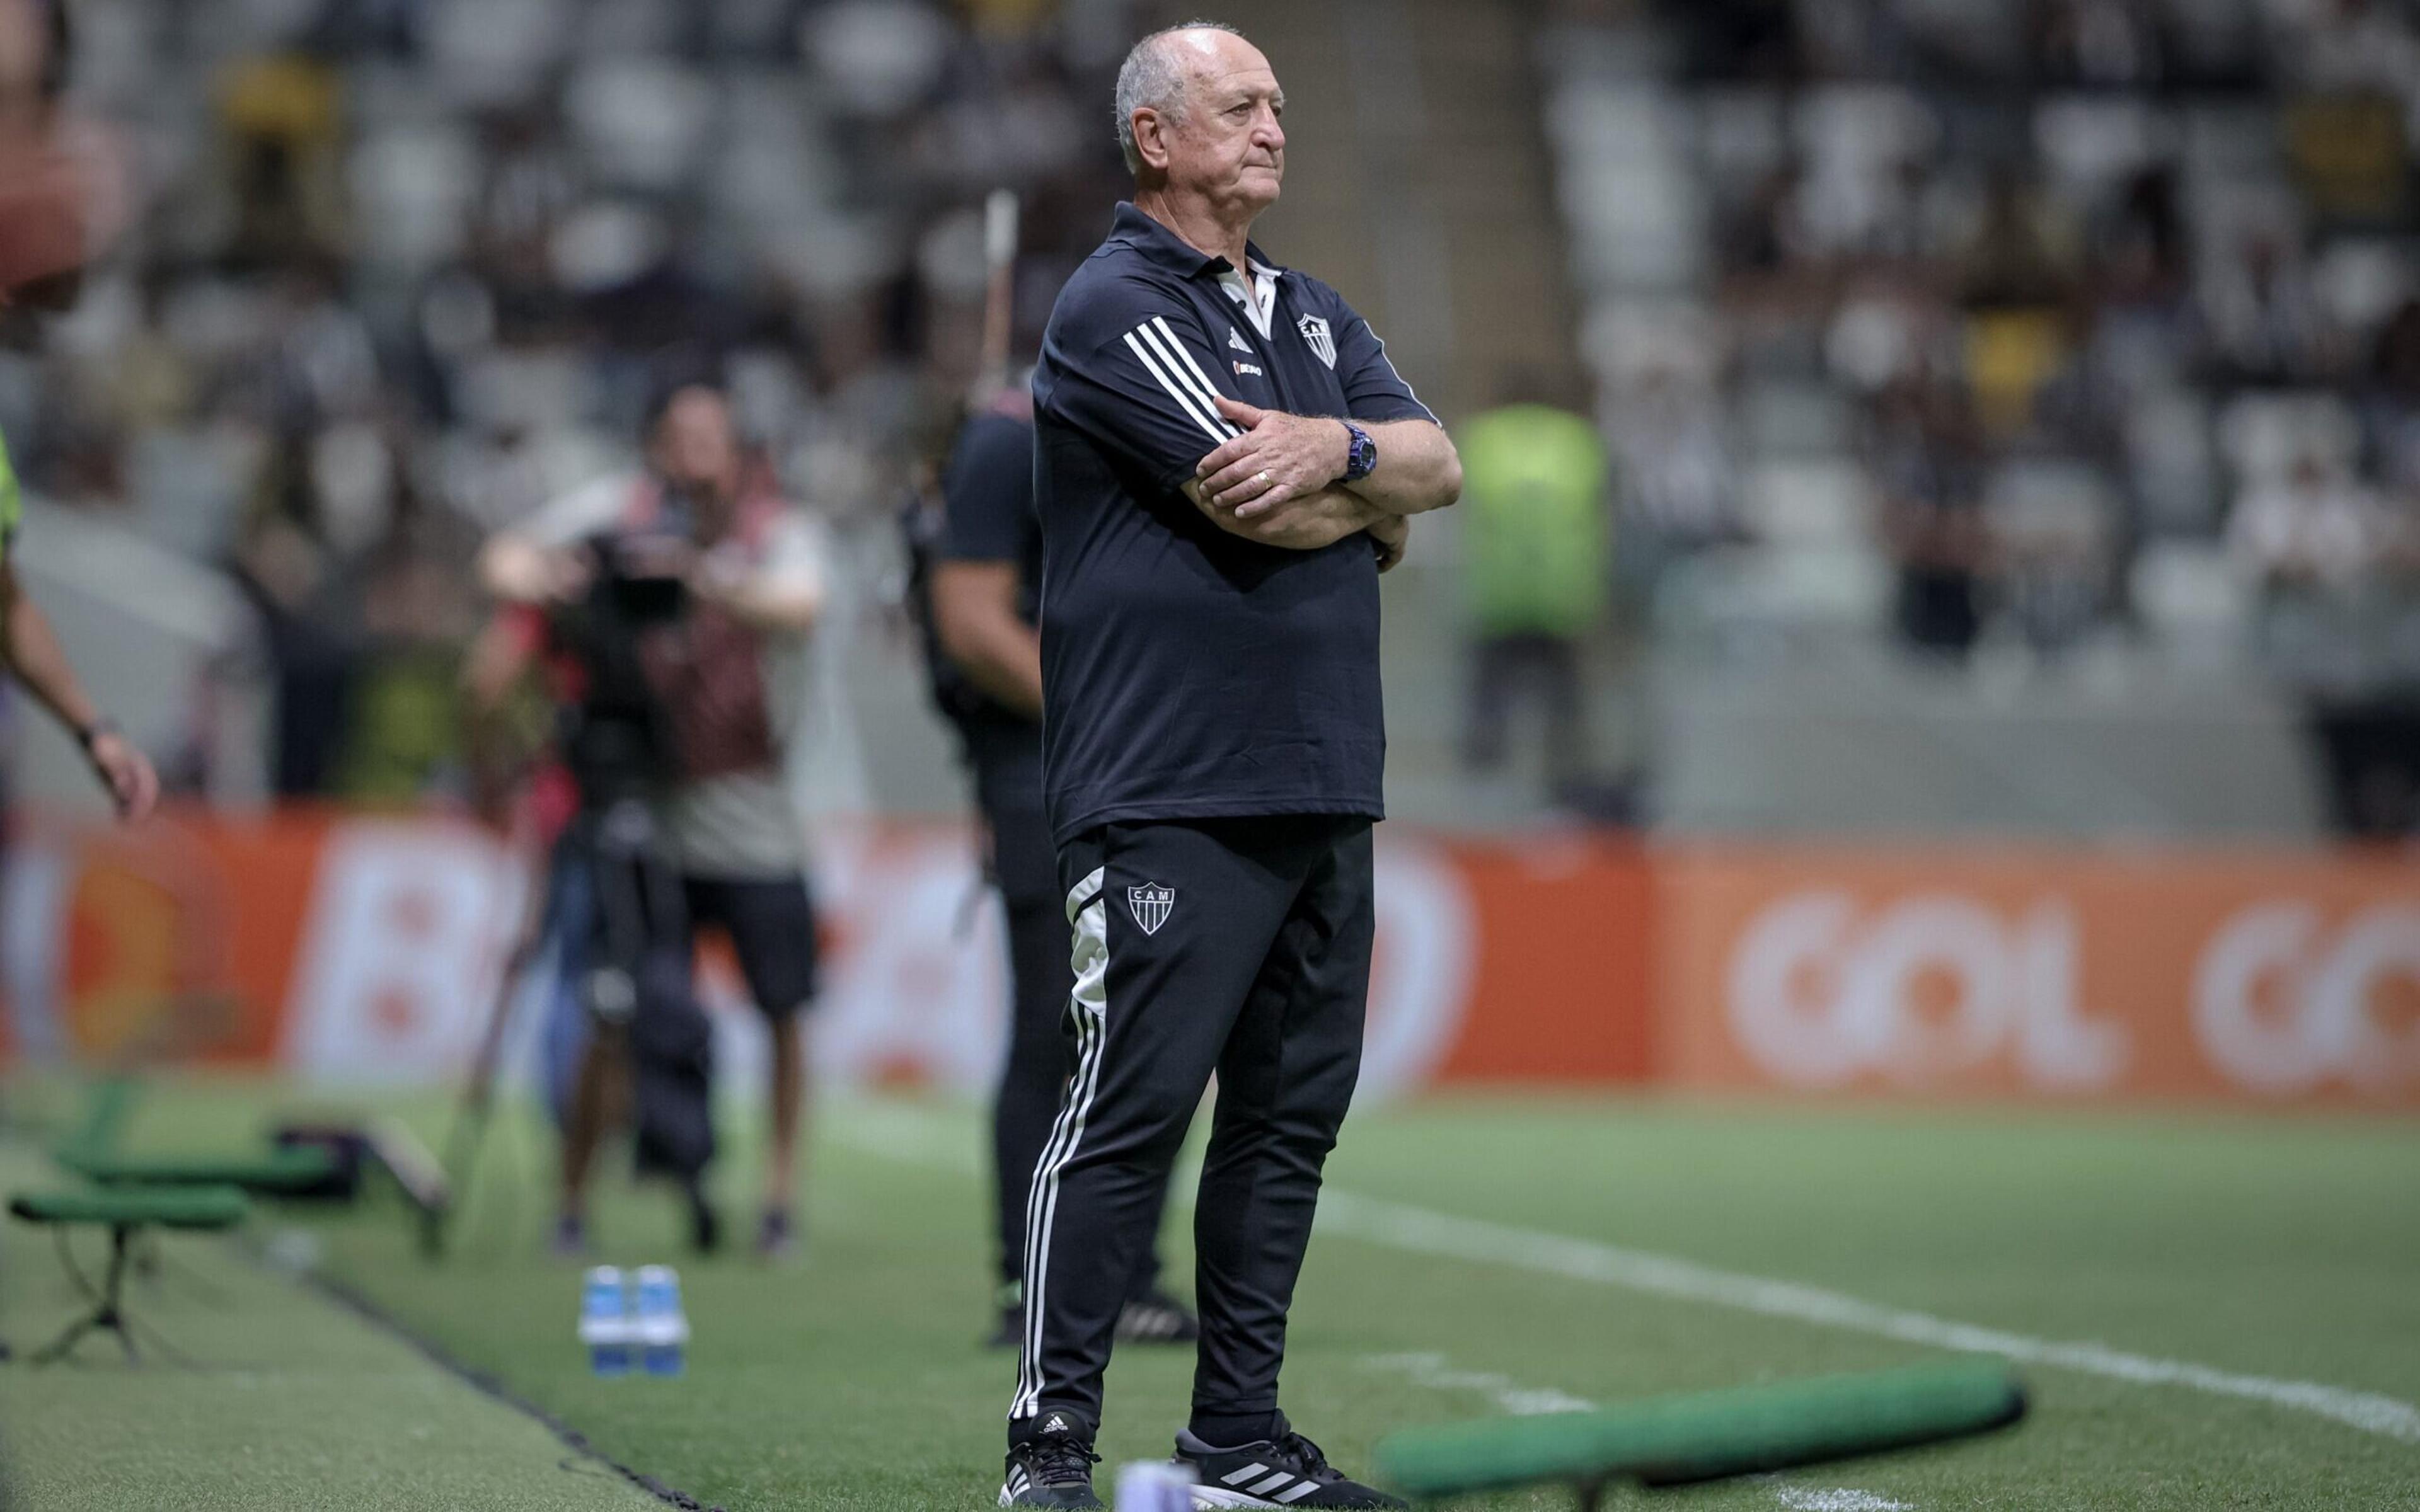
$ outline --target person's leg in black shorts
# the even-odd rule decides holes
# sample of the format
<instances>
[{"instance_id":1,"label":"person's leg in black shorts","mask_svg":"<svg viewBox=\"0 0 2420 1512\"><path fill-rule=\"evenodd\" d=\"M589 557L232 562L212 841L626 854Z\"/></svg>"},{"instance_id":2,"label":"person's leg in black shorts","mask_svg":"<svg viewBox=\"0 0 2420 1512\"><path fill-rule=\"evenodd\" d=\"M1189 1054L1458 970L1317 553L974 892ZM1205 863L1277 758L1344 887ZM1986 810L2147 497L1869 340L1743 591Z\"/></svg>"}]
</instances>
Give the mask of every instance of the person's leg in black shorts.
<instances>
[{"instance_id":1,"label":"person's leg in black shorts","mask_svg":"<svg viewBox=\"0 0 2420 1512\"><path fill-rule=\"evenodd\" d=\"M1043 805L1038 726L1003 723L968 733L977 799L989 831L992 869L1006 913L1010 997L1007 1053L997 1092L992 1119L1001 1327L993 1343L1013 1349L1022 1337L1021 1278L1024 1273L1027 1199L1034 1171L1075 1064L1073 1031L1067 1010L1074 980L1056 856ZM1120 1322L1120 1336L1140 1341L1184 1342L1195 1337L1192 1315L1157 1288L1159 1262L1155 1242L1138 1267Z\"/></svg>"},{"instance_id":2,"label":"person's leg in black shorts","mask_svg":"<svg viewBox=\"0 0 2420 1512\"><path fill-rule=\"evenodd\" d=\"M1278 1436L1277 1390L1288 1310L1311 1228L1324 1159L1335 1141L1358 1072L1373 920L1369 823L1330 817L1274 817L1109 825L1082 836L1062 854L1066 916L1075 927L1077 1068L1029 1198L1028 1327L1009 1431L1013 1447L1072 1414L1088 1436L1100 1421L1101 1386L1126 1276L1148 1242L1163 1187L1192 1114L1215 1070L1220 1090L1196 1211L1201 1338L1191 1432L1216 1445Z\"/></svg>"},{"instance_id":3,"label":"person's leg in black shorts","mask_svg":"<svg viewBox=\"0 0 2420 1512\"><path fill-rule=\"evenodd\" d=\"M737 879L691 876L683 879L693 926L720 926L729 937L752 1000L768 1021L770 1032L769 1134L757 1247L768 1257L784 1257L795 1246L796 1226L791 1212L798 1183L798 1156L805 1119L808 1074L803 1019L816 991L817 942L812 903L802 875L789 874L777 877Z\"/></svg>"}]
</instances>

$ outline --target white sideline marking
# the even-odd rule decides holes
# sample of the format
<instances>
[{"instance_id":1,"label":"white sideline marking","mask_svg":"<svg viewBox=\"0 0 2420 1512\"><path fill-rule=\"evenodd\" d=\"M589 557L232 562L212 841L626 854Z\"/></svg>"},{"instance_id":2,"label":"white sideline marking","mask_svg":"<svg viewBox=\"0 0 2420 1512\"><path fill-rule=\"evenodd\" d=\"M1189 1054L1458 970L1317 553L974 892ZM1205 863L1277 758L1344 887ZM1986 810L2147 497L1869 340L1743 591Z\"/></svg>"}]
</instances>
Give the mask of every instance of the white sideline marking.
<instances>
[{"instance_id":1,"label":"white sideline marking","mask_svg":"<svg viewBox=\"0 0 2420 1512\"><path fill-rule=\"evenodd\" d=\"M1318 1224L1330 1231L1416 1253L1528 1270L1964 1352L1986 1353L2148 1385L2171 1384L2314 1413L2367 1432L2420 1443L2420 1409L2394 1397L2318 1383L2227 1372L2211 1366L2120 1351L2098 1343L2055 1341L1880 1304L1810 1286L1730 1272L1667 1256L1382 1201L1329 1189L1321 1196Z\"/></svg>"},{"instance_id":2,"label":"white sideline marking","mask_svg":"<svg viewBox=\"0 0 2420 1512\"><path fill-rule=\"evenodd\" d=\"M1781 1504L1797 1512L1913 1512L1912 1504L1866 1491L1847 1489L1821 1489L1785 1486L1776 1492Z\"/></svg>"},{"instance_id":3,"label":"white sideline marking","mask_svg":"<svg viewBox=\"0 0 2420 1512\"><path fill-rule=\"evenodd\" d=\"M1465 1370L1452 1366L1442 1353L1413 1352L1368 1356L1361 1364L1372 1369L1404 1376L1416 1385L1438 1391L1470 1391L1488 1396L1501 1410L1513 1416L1591 1411L1597 1404L1555 1389L1524 1387L1499 1373Z\"/></svg>"},{"instance_id":4,"label":"white sideline marking","mask_svg":"<svg viewBox=\"0 0 2420 1512\"><path fill-rule=\"evenodd\" d=\"M2310 1413L2387 1438L2420 1444L2420 1407L2390 1396L2315 1382L2237 1373L2197 1364L2131 1353L2090 1341L2056 1341L1885 1305L1807 1285L1726 1271L1676 1257L1365 1197L1330 1187L1322 1193L1316 1224L1323 1230L1415 1253L1507 1267L1703 1303L1950 1350L1990 1354L2145 1385L2175 1385ZM970 1173L978 1167L971 1139L938 1130L927 1116L861 1104L828 1123L835 1134L874 1154ZM1193 1187L1180 1175L1171 1197L1189 1206Z\"/></svg>"}]
</instances>

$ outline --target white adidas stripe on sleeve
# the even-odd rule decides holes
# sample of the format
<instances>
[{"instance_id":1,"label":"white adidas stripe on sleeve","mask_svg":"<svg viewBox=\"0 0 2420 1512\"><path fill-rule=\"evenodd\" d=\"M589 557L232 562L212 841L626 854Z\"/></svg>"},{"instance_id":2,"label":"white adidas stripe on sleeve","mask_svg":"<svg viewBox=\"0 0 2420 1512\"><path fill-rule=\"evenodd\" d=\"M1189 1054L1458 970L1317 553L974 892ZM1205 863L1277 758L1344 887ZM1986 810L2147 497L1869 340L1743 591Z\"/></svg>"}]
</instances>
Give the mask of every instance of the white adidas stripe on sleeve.
<instances>
[{"instance_id":1,"label":"white adidas stripe on sleeve","mask_svg":"<svg viewBox=\"0 0 2420 1512\"><path fill-rule=\"evenodd\" d=\"M1182 361L1196 387L1197 393L1214 417L1218 417L1227 439L1240 434L1236 428L1220 417L1215 401L1218 392L1188 348L1180 341L1162 316L1154 316L1152 323Z\"/></svg>"},{"instance_id":2,"label":"white adidas stripe on sleeve","mask_svg":"<svg viewBox=\"0 0 2420 1512\"><path fill-rule=\"evenodd\" d=\"M1214 393L1184 347L1160 318L1141 325L1124 338L1129 347L1181 409L1217 443L1234 438L1238 433L1219 416L1209 395Z\"/></svg>"}]
</instances>

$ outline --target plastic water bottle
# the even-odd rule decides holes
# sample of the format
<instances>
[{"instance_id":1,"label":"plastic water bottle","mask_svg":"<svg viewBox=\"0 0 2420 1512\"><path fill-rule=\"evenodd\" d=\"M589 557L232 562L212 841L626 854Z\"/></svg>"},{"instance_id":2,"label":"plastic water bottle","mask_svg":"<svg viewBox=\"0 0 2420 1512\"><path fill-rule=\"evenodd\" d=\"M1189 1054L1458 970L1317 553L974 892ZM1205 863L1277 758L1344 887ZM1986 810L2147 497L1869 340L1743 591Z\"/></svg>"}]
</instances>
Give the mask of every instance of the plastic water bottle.
<instances>
[{"instance_id":1,"label":"plastic water bottle","mask_svg":"<svg viewBox=\"0 0 2420 1512\"><path fill-rule=\"evenodd\" d=\"M578 1335L589 1351L592 1372L597 1378L619 1378L631 1373L634 1326L623 1273L616 1266L598 1266L588 1269L583 1281Z\"/></svg>"},{"instance_id":2,"label":"plastic water bottle","mask_svg":"<svg viewBox=\"0 0 2420 1512\"><path fill-rule=\"evenodd\" d=\"M678 1377L685 1372L685 1347L690 1333L682 1304L677 1274L670 1266L645 1266L636 1273L635 1332L645 1374L656 1377Z\"/></svg>"},{"instance_id":3,"label":"plastic water bottle","mask_svg":"<svg viewBox=\"0 0 2420 1512\"><path fill-rule=\"evenodd\" d=\"M1114 1505L1118 1512L1192 1512L1194 1505L1192 1495L1193 1477L1185 1467L1169 1460L1132 1461L1121 1467L1117 1477Z\"/></svg>"}]
</instances>

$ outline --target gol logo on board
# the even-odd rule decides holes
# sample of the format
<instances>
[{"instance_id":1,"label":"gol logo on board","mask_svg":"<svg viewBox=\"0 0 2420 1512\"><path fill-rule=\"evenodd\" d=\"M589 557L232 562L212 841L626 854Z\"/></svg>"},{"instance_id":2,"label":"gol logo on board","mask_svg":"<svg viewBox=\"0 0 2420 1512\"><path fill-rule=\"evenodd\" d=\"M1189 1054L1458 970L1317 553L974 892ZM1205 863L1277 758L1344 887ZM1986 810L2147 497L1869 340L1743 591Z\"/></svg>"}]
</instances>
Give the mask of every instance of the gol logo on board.
<instances>
[{"instance_id":1,"label":"gol logo on board","mask_svg":"<svg viewBox=\"0 0 2420 1512\"><path fill-rule=\"evenodd\" d=\"M1845 892L1817 891L1792 894L1754 916L1730 955L1725 996L1728 1020L1737 1043L1761 1069L1783 1083L1811 1087L1837 1086L1874 1072L1908 1087L1938 1082L2007 1055L2028 1083L2047 1089L2087 1090L2108 1087L2125 1075L2132 1049L2125 1025L2086 1017L2078 999L2077 924L2066 906L2047 900L2012 918L1971 898L1947 893L1912 896L1867 913Z\"/></svg>"},{"instance_id":2,"label":"gol logo on board","mask_svg":"<svg viewBox=\"0 0 2420 1512\"><path fill-rule=\"evenodd\" d=\"M2333 1077L2369 1092L2391 1091L2420 1079L2420 906L2388 903L2362 909L2331 929L2317 905L2299 901L2269 901L2239 910L2213 935L2198 961L2192 990L2194 1026L2202 1051L2213 1065L2248 1088L2275 1095L2305 1091Z\"/></svg>"}]
</instances>

